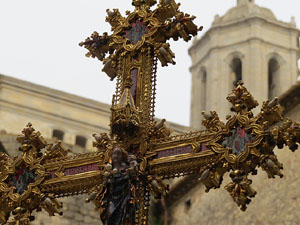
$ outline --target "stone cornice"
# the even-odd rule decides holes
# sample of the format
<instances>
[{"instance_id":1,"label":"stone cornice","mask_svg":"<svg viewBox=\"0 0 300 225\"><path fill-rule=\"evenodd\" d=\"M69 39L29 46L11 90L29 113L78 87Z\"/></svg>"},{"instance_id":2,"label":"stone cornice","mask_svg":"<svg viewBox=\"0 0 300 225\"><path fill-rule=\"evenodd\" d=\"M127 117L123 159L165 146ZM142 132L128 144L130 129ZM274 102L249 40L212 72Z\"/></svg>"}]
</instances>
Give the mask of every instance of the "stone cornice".
<instances>
[{"instance_id":1,"label":"stone cornice","mask_svg":"<svg viewBox=\"0 0 300 225\"><path fill-rule=\"evenodd\" d=\"M108 123L107 126L102 126L93 124L78 120L73 119L69 117L44 111L40 109L32 108L31 107L18 104L14 103L1 99L0 100L0 108L8 110L17 111L18 111L19 114L23 113L25 114L29 114L35 117L36 118L44 119L53 121L64 122L65 124L69 123L70 125L74 127L83 128L87 130L91 130L92 132L99 131L104 132L102 131L109 132L109 128Z\"/></svg>"},{"instance_id":2,"label":"stone cornice","mask_svg":"<svg viewBox=\"0 0 300 225\"><path fill-rule=\"evenodd\" d=\"M245 23L249 23L252 20L258 20L277 26L279 26L285 29L294 31L298 33L300 33L300 31L298 28L288 24L288 23L283 22L279 21L267 20L267 19L256 16L250 16L252 17L245 18L243 19L230 22L217 24L213 24L211 28L203 34L201 38L193 43L193 44L188 51L190 55L191 53L191 51L197 47L201 42L204 38L212 32L218 29L230 27L235 26L239 24Z\"/></svg>"},{"instance_id":3,"label":"stone cornice","mask_svg":"<svg viewBox=\"0 0 300 225\"><path fill-rule=\"evenodd\" d=\"M2 89L5 86L15 88L33 93L42 96L49 98L54 98L52 99L63 101L63 103L61 104L67 103L78 106L81 106L87 109L96 110L105 114L110 115L110 105L82 97L57 90L40 85L34 84L30 82L25 81L0 74L0 88L2 85Z\"/></svg>"},{"instance_id":4,"label":"stone cornice","mask_svg":"<svg viewBox=\"0 0 300 225\"><path fill-rule=\"evenodd\" d=\"M3 75L0 74L0 93L2 88L9 89L14 91L23 92L27 94L31 94L47 101L51 101L52 100L56 102L59 101L59 104L68 105L75 108L79 108L82 110L98 114L107 119L107 126L100 124L95 125L75 118L71 118L66 116L44 110L41 108L31 107L27 105L10 102L9 99L1 99L0 95L0 108L8 110L17 111L21 113L33 115L34 117L49 120L68 123L72 126L81 127L85 129L92 130L99 130L108 132L109 130L110 105L99 102L96 101L60 91L14 78ZM189 131L191 129L188 127L171 122L166 122L167 126L172 129L176 133L181 133L185 131ZM161 119L155 119L158 121Z\"/></svg>"},{"instance_id":5,"label":"stone cornice","mask_svg":"<svg viewBox=\"0 0 300 225\"><path fill-rule=\"evenodd\" d=\"M69 117L57 114L52 113L38 109L27 106L21 105L3 100L4 99L0 99L0 106L2 109L11 110L15 112L16 111L20 114L24 113L24 115L29 114L36 118L44 119L53 121L64 122L65 124L69 124L74 127L83 128L87 130L91 130L92 132L99 131L109 131L109 124L106 125L108 126L102 126L93 124L78 120L73 119Z\"/></svg>"}]
</instances>

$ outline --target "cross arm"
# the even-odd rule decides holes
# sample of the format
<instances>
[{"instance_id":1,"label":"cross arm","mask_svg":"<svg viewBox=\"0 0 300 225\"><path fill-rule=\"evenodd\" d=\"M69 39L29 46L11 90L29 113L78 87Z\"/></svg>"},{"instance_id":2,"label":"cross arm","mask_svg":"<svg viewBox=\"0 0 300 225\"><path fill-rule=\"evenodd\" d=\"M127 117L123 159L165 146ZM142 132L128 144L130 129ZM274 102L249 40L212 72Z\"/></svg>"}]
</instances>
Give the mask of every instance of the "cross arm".
<instances>
[{"instance_id":1,"label":"cross arm","mask_svg":"<svg viewBox=\"0 0 300 225\"><path fill-rule=\"evenodd\" d=\"M191 174L197 174L201 171L217 162L219 157L212 151L211 151L207 145L207 143L211 141L212 137L209 133L199 131L195 132L192 132L181 135L172 136L168 138L159 140L151 145L152 150L147 154L151 155L151 160L148 161L150 173L160 176L165 179L183 176Z\"/></svg>"},{"instance_id":2,"label":"cross arm","mask_svg":"<svg viewBox=\"0 0 300 225\"><path fill-rule=\"evenodd\" d=\"M12 213L15 217L12 222L6 223L12 225L21 223L19 221L25 221L22 225L30 225L34 217L30 214L35 210L39 211L43 209L48 212L51 217L57 214L63 215L61 210L62 204L55 198L91 192L92 189L99 188L103 181L104 168L108 161L108 151L106 148L107 144L105 135L101 138L101 142L97 143L98 151L92 153L80 154L72 154L62 146L61 142L54 144L48 144L43 138L40 133L35 131L30 122L17 139L21 145L19 149L22 153L21 155L12 159L4 153L0 153L0 223L5 224ZM100 137L95 136L96 139Z\"/></svg>"},{"instance_id":3,"label":"cross arm","mask_svg":"<svg viewBox=\"0 0 300 225\"><path fill-rule=\"evenodd\" d=\"M57 197L61 197L80 194L88 192L92 188L102 183L101 175L103 171L105 166L104 161L104 154L97 152L89 153L69 156L69 157L53 160L47 162L43 165L49 176L41 185L42 192L49 193L53 193Z\"/></svg>"},{"instance_id":4,"label":"cross arm","mask_svg":"<svg viewBox=\"0 0 300 225\"><path fill-rule=\"evenodd\" d=\"M95 31L93 34L84 41L79 43L80 46L84 46L85 48L89 50L89 51L86 55L87 57L91 57L93 58L97 57L100 61L103 61L105 57L106 53L107 53L114 50L110 47L111 40L111 36L109 36L105 31L102 36L97 32Z\"/></svg>"},{"instance_id":5,"label":"cross arm","mask_svg":"<svg viewBox=\"0 0 300 225\"><path fill-rule=\"evenodd\" d=\"M225 187L241 210L245 211L252 198L256 196L256 191L252 187L252 181L248 177L249 174L256 175L259 167L268 174L268 178L283 177L282 171L283 166L278 160L274 151L275 147L282 148L286 146L292 151L296 150L300 141L300 124L295 122L290 119L283 120L283 113L284 109L279 103L278 99L264 101L261 111L258 115L254 116L252 111L258 104L244 86L240 81L237 86L227 98L232 104L232 110L234 114L228 115L226 123L221 122L216 112L203 113L204 118L201 123L206 127L206 132L198 132L167 138L163 140L157 140L152 153L155 157L149 161L150 170L166 178L184 175L189 173L194 175L193 179L199 179L206 187L206 192L213 188L220 187L224 173L229 171L232 182L228 183ZM204 151L199 146L205 145L208 150ZM206 165L201 165L201 161L206 161ZM185 165L188 172L185 171ZM179 150L181 146L183 150ZM193 167L193 164L198 166Z\"/></svg>"},{"instance_id":6,"label":"cross arm","mask_svg":"<svg viewBox=\"0 0 300 225\"><path fill-rule=\"evenodd\" d=\"M158 41L163 37L166 39L164 41L168 40L172 38L176 41L180 38L182 38L186 41L190 40L192 36L196 36L198 32L204 28L202 26L198 28L193 22L196 17L191 15L187 13L184 13L179 10L180 3L177 4L174 0L170 0L168 1L161 1L157 8L153 12L154 17L157 18L162 25L159 29L160 30L159 34L164 34L159 36Z\"/></svg>"},{"instance_id":7,"label":"cross arm","mask_svg":"<svg viewBox=\"0 0 300 225\"><path fill-rule=\"evenodd\" d=\"M180 38L184 38L182 39L187 42L191 40L192 36L196 36L198 32L202 30L203 28L202 26L198 28L193 22L193 21L196 17L195 16L191 16L182 12L178 12L173 20L171 20L167 22L165 27L162 27L162 31L164 31L166 35L166 39L168 40L172 38L172 39L176 41Z\"/></svg>"},{"instance_id":8,"label":"cross arm","mask_svg":"<svg viewBox=\"0 0 300 225\"><path fill-rule=\"evenodd\" d=\"M276 145L279 149L281 149L285 146L283 145L288 146L288 147L292 152L296 151L298 148L298 144L300 141L300 124L297 122L292 121L292 120L288 118L279 126L274 126L270 131L270 136L272 143Z\"/></svg>"},{"instance_id":9,"label":"cross arm","mask_svg":"<svg viewBox=\"0 0 300 225\"><path fill-rule=\"evenodd\" d=\"M112 53L116 52L115 51L115 49L114 44L112 40L112 37L105 32L102 36L97 32L95 31L93 34L84 41L79 43L79 46L84 46L88 51L85 56L89 57L96 58L103 62L104 66L102 70L104 72L109 76L112 81L117 75L117 72L115 68L115 63L112 59L117 55ZM107 57L106 56L108 52L111 56Z\"/></svg>"}]
</instances>

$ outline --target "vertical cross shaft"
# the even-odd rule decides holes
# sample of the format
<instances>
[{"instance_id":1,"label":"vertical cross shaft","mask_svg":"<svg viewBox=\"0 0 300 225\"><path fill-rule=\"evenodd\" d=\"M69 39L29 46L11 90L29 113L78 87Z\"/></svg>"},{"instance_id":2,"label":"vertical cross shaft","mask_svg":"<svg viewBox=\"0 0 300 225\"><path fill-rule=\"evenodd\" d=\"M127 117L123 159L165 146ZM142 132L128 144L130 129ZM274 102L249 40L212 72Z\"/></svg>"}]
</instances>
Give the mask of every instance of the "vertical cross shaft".
<instances>
[{"instance_id":1,"label":"vertical cross shaft","mask_svg":"<svg viewBox=\"0 0 300 225\"><path fill-rule=\"evenodd\" d=\"M148 130L154 119L155 92L157 65L158 59L164 67L170 64L175 64L173 59L175 56L167 42L171 37L175 40L182 38L186 41L190 40L192 36L195 36L200 29L193 23L194 17L179 11L180 4L176 4L174 0L161 0L155 10L149 9L156 4L156 0L133 0L132 4L136 7L132 13L126 11L127 17L122 17L118 10L114 9L113 11L107 10L108 15L106 19L112 27L113 34L109 36L106 32L101 36L95 31L90 38L79 44L89 50L87 56L96 57L104 63L103 71L106 72L111 79L117 78L117 82L116 93L113 98L112 105L111 128L111 133L121 139L128 137L139 137Z\"/></svg>"},{"instance_id":2,"label":"vertical cross shaft","mask_svg":"<svg viewBox=\"0 0 300 225\"><path fill-rule=\"evenodd\" d=\"M109 22L112 28L113 34L109 35L104 32L102 36L95 32L88 38L80 44L89 50L86 56L96 57L105 64L103 70L112 80L117 78L116 92L112 99L111 116L110 124L112 137L124 146L127 152L138 156L140 164L139 167L139 180L136 187L136 201L137 209L136 224L143 225L148 225L149 186L157 177L149 178L145 170L147 166L147 159L143 158L148 150L148 143L151 135L159 130L164 130L163 125L155 126L154 119L155 96L157 65L158 59L164 67L170 64L175 64L174 59L175 55L170 48L168 40L172 38L175 40L182 38L186 41L190 40L192 36L195 36L200 29L193 23L194 17L179 11L180 4L176 4L174 0L161 0L154 10L149 9L158 2L154 0L133 0L132 3L136 9L132 12L126 11L127 17L123 17L117 9L107 11L108 16L105 21ZM160 184L159 193L167 188Z\"/></svg>"}]
</instances>

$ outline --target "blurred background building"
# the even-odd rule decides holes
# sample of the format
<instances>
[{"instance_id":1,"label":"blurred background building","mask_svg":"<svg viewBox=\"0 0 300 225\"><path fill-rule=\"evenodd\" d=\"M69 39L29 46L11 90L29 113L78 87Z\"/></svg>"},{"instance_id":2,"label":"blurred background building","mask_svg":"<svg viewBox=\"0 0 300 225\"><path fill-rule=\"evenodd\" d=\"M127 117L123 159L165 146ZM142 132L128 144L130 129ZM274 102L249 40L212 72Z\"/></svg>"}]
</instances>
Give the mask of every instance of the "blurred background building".
<instances>
[{"instance_id":1,"label":"blurred background building","mask_svg":"<svg viewBox=\"0 0 300 225\"><path fill-rule=\"evenodd\" d=\"M300 122L300 84L296 82L299 75L298 65L299 53L299 37L300 33L293 18L289 23L277 20L271 10L259 6L252 0L237 0L236 6L232 8L223 16L216 16L210 29L200 38L195 40L189 51L192 61L191 74L192 72L191 127L201 129L201 112L213 110L217 111L223 120L230 111L229 104L224 100L238 80L243 80L247 88L259 102L279 96L281 102L286 108L286 115ZM109 132L110 105L106 104L3 75L0 75L0 151L6 152L11 156L18 154L18 145L16 137L29 121L50 143L60 140L74 153L84 153L92 150L92 133ZM300 175L299 154L290 155L287 150L279 153L279 160L286 166L284 171L286 176L282 179L268 180L266 174L261 174L253 178L255 187L258 193L246 213L240 211L225 190L213 190L208 194L204 194L204 188L191 176L178 181L172 188L164 209L160 202L156 204L161 211L154 213L153 223L164 223L162 218L166 215L171 225L250 224L300 224ZM64 216L50 218L45 214L38 215L35 224L58 224L62 225L101 224L98 213L93 211L93 204L84 204L85 196L79 196L74 198L64 199ZM191 128L170 123L166 124L177 133L185 132Z\"/></svg>"},{"instance_id":2,"label":"blurred background building","mask_svg":"<svg viewBox=\"0 0 300 225\"><path fill-rule=\"evenodd\" d=\"M191 67L192 79L191 126L195 128L202 128L200 111L217 111L223 120L230 111L229 103L220 99L220 96L227 96L239 80L243 80L247 88L261 105L263 101L278 96L281 104L285 107L285 116L291 118L296 121L300 121L300 83L296 81L299 75L298 62L300 56L299 41L300 32L293 17L289 23L277 20L271 10L259 6L252 0L238 0L236 6L232 8L223 16L216 16L211 27L200 39L196 39L189 51L193 62ZM208 194L204 193L205 188L192 177L185 178L177 183L171 190L170 196L166 199L170 224L175 225L204 225L228 224L232 225L245 224L261 224L265 225L278 224L300 224L300 191L298 187L300 186L299 164L300 154L291 155L287 149L277 150L279 161L283 163L285 177L281 179L271 180L261 170L257 176L253 176L253 186L258 193L251 203L246 212L241 211L232 200L230 195L222 188L212 191ZM227 184L230 180L225 176L223 183Z\"/></svg>"}]
</instances>

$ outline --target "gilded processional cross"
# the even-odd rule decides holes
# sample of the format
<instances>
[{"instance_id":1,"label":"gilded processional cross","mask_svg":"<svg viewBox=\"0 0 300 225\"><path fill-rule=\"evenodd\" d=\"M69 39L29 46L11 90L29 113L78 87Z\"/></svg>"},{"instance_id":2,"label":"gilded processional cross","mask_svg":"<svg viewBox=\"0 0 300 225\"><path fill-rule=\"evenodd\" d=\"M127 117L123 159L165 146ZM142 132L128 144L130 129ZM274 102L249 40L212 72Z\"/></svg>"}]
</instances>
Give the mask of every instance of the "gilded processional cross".
<instances>
[{"instance_id":1,"label":"gilded processional cross","mask_svg":"<svg viewBox=\"0 0 300 225\"><path fill-rule=\"evenodd\" d=\"M134 12L126 12L127 18L123 17L117 9L107 11L106 21L110 23L113 33L100 35L96 32L79 45L88 49L87 56L96 57L105 64L103 70L112 79L117 79L116 92L112 99L110 133L94 134L96 151L84 154L71 154L61 146L61 143L47 144L39 132L36 132L30 122L19 137L21 156L12 159L0 152L0 224L29 225L35 218L30 214L34 211L46 210L50 216L61 213L61 204L56 198L88 193L88 202L92 201L100 212L100 217L104 224L111 225L131 224L144 225L148 224L150 193L159 198L167 194L168 187L163 180L197 173L200 181L206 186L207 190L220 187L223 175L229 171L232 181L224 187L243 211L257 192L251 188L251 180L246 177L250 174L256 174L258 166L267 173L269 178L281 176L282 166L273 151L275 147L282 148L285 144L294 152L300 139L300 125L287 118L281 126L274 126L275 123L283 120L283 109L276 99L264 102L260 113L254 117L252 111L258 104L240 81L237 86L227 98L232 105L233 115L227 117L226 124L220 121L216 112L204 113L203 124L207 130L187 133L180 135L170 135L170 131L162 121L158 123L154 119L156 76L158 60L164 66L174 63L174 55L167 40L183 38L187 42L201 30L193 23L194 17L180 11L174 0L161 0L158 5L155 0L133 0ZM155 4L157 9L150 10Z\"/></svg>"}]
</instances>

